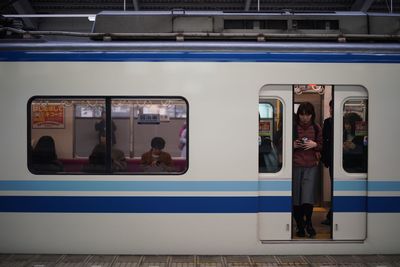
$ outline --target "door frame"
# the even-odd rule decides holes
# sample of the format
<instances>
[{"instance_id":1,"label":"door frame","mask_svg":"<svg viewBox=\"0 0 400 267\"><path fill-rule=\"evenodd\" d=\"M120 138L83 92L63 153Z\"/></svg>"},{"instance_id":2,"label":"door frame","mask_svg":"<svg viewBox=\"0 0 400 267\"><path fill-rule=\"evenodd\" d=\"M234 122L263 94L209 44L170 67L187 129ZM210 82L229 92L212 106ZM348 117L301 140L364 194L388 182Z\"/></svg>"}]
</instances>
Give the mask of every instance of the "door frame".
<instances>
[{"instance_id":1,"label":"door frame","mask_svg":"<svg viewBox=\"0 0 400 267\"><path fill-rule=\"evenodd\" d=\"M344 170L342 162L343 162L343 125L344 105L348 100L357 99L368 99L368 92L364 87L351 85L336 85L334 92L334 142L333 155L334 167L333 172L332 213L332 240L345 241L362 241L366 239L367 235L367 173L349 173Z\"/></svg>"},{"instance_id":2,"label":"door frame","mask_svg":"<svg viewBox=\"0 0 400 267\"><path fill-rule=\"evenodd\" d=\"M280 101L282 106L282 167L277 173L258 173L259 212L258 213L258 237L262 242L277 241L288 241L292 240L292 177L292 123L290 123L292 119L293 105L293 94L292 85L266 85L261 88L259 95L259 103L263 100L272 99Z\"/></svg>"}]
</instances>

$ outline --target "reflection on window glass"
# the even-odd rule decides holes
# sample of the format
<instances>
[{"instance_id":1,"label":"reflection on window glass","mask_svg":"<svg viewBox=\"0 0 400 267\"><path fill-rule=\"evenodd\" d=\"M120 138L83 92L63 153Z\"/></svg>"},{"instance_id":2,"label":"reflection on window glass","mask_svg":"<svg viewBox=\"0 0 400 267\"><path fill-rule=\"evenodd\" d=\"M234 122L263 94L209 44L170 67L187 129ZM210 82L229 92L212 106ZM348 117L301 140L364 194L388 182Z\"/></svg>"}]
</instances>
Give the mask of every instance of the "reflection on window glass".
<instances>
[{"instance_id":1,"label":"reflection on window glass","mask_svg":"<svg viewBox=\"0 0 400 267\"><path fill-rule=\"evenodd\" d=\"M272 99L268 100L264 100L260 101L259 106L259 173L272 173L277 172L281 169L282 163L282 104L279 100Z\"/></svg>"},{"instance_id":2,"label":"reflection on window glass","mask_svg":"<svg viewBox=\"0 0 400 267\"><path fill-rule=\"evenodd\" d=\"M367 167L368 133L368 104L366 99L362 99L358 100L349 100L344 104L343 115L343 166L344 170L350 173L367 173Z\"/></svg>"},{"instance_id":3,"label":"reflection on window glass","mask_svg":"<svg viewBox=\"0 0 400 267\"><path fill-rule=\"evenodd\" d=\"M132 109L130 105L126 105L122 104L123 105L113 106L112 107L112 117L127 118L129 118L131 115L131 109Z\"/></svg>"},{"instance_id":4,"label":"reflection on window glass","mask_svg":"<svg viewBox=\"0 0 400 267\"><path fill-rule=\"evenodd\" d=\"M273 106L271 104L267 103L260 103L259 106L259 110L260 118L263 119L272 119L273 117Z\"/></svg>"},{"instance_id":5,"label":"reflection on window glass","mask_svg":"<svg viewBox=\"0 0 400 267\"><path fill-rule=\"evenodd\" d=\"M187 111L186 113L187 108L186 105L180 104L175 106L175 117L178 118L187 118Z\"/></svg>"},{"instance_id":6,"label":"reflection on window glass","mask_svg":"<svg viewBox=\"0 0 400 267\"><path fill-rule=\"evenodd\" d=\"M80 103L80 102L75 103L75 117L82 118L100 118L101 116L101 114L104 108L104 100L102 106L101 104L97 105L89 105L84 101Z\"/></svg>"},{"instance_id":7,"label":"reflection on window glass","mask_svg":"<svg viewBox=\"0 0 400 267\"><path fill-rule=\"evenodd\" d=\"M113 173L134 174L138 173L163 174L183 174L187 168L187 103L182 99L148 98L129 98L95 97L91 98L63 97L57 98L53 97L43 98L31 99L29 108L30 118L29 136L31 141L28 145L28 165L31 172L37 174L66 173L64 174Z\"/></svg>"}]
</instances>

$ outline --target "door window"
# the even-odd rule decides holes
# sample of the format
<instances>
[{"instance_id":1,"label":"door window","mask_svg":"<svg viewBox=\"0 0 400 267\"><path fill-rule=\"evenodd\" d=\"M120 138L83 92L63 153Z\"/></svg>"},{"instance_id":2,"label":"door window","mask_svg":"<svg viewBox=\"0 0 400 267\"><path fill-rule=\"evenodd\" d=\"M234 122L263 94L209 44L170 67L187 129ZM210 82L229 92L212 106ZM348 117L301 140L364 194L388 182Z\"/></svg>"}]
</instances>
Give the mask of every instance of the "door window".
<instances>
[{"instance_id":1,"label":"door window","mask_svg":"<svg viewBox=\"0 0 400 267\"><path fill-rule=\"evenodd\" d=\"M368 140L368 110L367 108L368 104L366 99L353 99L345 102L343 109L343 147L342 145L343 160L342 164L345 171L349 173L367 173L367 162Z\"/></svg>"},{"instance_id":2,"label":"door window","mask_svg":"<svg viewBox=\"0 0 400 267\"><path fill-rule=\"evenodd\" d=\"M259 135L258 139L259 149L259 173L274 173L279 171L282 166L282 103L276 99L270 99L266 100L262 100L259 104Z\"/></svg>"}]
</instances>

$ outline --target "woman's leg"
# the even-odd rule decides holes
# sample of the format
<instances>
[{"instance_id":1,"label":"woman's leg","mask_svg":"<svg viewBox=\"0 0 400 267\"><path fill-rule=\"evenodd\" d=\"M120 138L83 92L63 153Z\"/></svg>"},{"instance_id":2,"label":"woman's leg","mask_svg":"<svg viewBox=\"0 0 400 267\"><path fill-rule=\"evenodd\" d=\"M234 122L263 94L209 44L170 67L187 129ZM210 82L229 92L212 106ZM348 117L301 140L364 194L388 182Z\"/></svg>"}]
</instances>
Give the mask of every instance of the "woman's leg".
<instances>
[{"instance_id":1,"label":"woman's leg","mask_svg":"<svg viewBox=\"0 0 400 267\"><path fill-rule=\"evenodd\" d=\"M293 189L292 193L293 201L293 218L295 219L297 228L296 235L299 237L305 237L304 222L304 212L301 203L300 194L301 196L301 182L302 178L303 168L299 167L294 167L293 172L293 184L292 182Z\"/></svg>"},{"instance_id":2,"label":"woman's leg","mask_svg":"<svg viewBox=\"0 0 400 267\"><path fill-rule=\"evenodd\" d=\"M318 166L313 166L315 167L305 168L304 175L302 182L302 205L306 219L305 225L305 229L310 237L314 237L316 234L316 232L312 225L312 221L313 205L315 202L315 190L318 170Z\"/></svg>"},{"instance_id":3,"label":"woman's leg","mask_svg":"<svg viewBox=\"0 0 400 267\"><path fill-rule=\"evenodd\" d=\"M305 228L309 236L310 237L314 237L316 234L316 232L314 228L313 229L312 221L313 205L311 204L306 203L302 205L306 219L305 226Z\"/></svg>"},{"instance_id":4,"label":"woman's leg","mask_svg":"<svg viewBox=\"0 0 400 267\"><path fill-rule=\"evenodd\" d=\"M304 222L304 213L303 206L301 205L294 205L293 208L293 215L296 222L297 229L296 234L299 237L305 237Z\"/></svg>"}]
</instances>

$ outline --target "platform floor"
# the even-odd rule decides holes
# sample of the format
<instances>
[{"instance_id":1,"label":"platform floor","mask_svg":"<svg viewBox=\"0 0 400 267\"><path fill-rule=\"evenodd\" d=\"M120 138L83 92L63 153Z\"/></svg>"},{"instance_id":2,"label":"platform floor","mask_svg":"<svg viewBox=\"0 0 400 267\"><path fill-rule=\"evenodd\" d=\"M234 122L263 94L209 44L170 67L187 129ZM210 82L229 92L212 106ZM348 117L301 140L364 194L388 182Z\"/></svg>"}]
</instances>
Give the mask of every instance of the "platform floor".
<instances>
[{"instance_id":1,"label":"platform floor","mask_svg":"<svg viewBox=\"0 0 400 267\"><path fill-rule=\"evenodd\" d=\"M215 256L194 255L178 256L124 255L57 255L5 254L0 254L0 267L256 267L279 266L339 266L337 267L353 266L400 267L400 255L309 255L305 256L299 255L268 255L246 256L231 255ZM321 208L314 208L313 223L318 235L312 240L329 240L331 237L331 231L330 226L322 225L320 222L325 219L327 209ZM308 237L302 238L295 237L295 227L293 227L293 240L310 240Z\"/></svg>"},{"instance_id":2,"label":"platform floor","mask_svg":"<svg viewBox=\"0 0 400 267\"><path fill-rule=\"evenodd\" d=\"M315 256L285 255L275 256L206 256L169 256L113 255L44 255L0 254L0 266L3 267L93 267L193 267L249 267L278 266L360 266L375 266L379 267L388 266L400 266L400 255L343 255Z\"/></svg>"}]
</instances>

